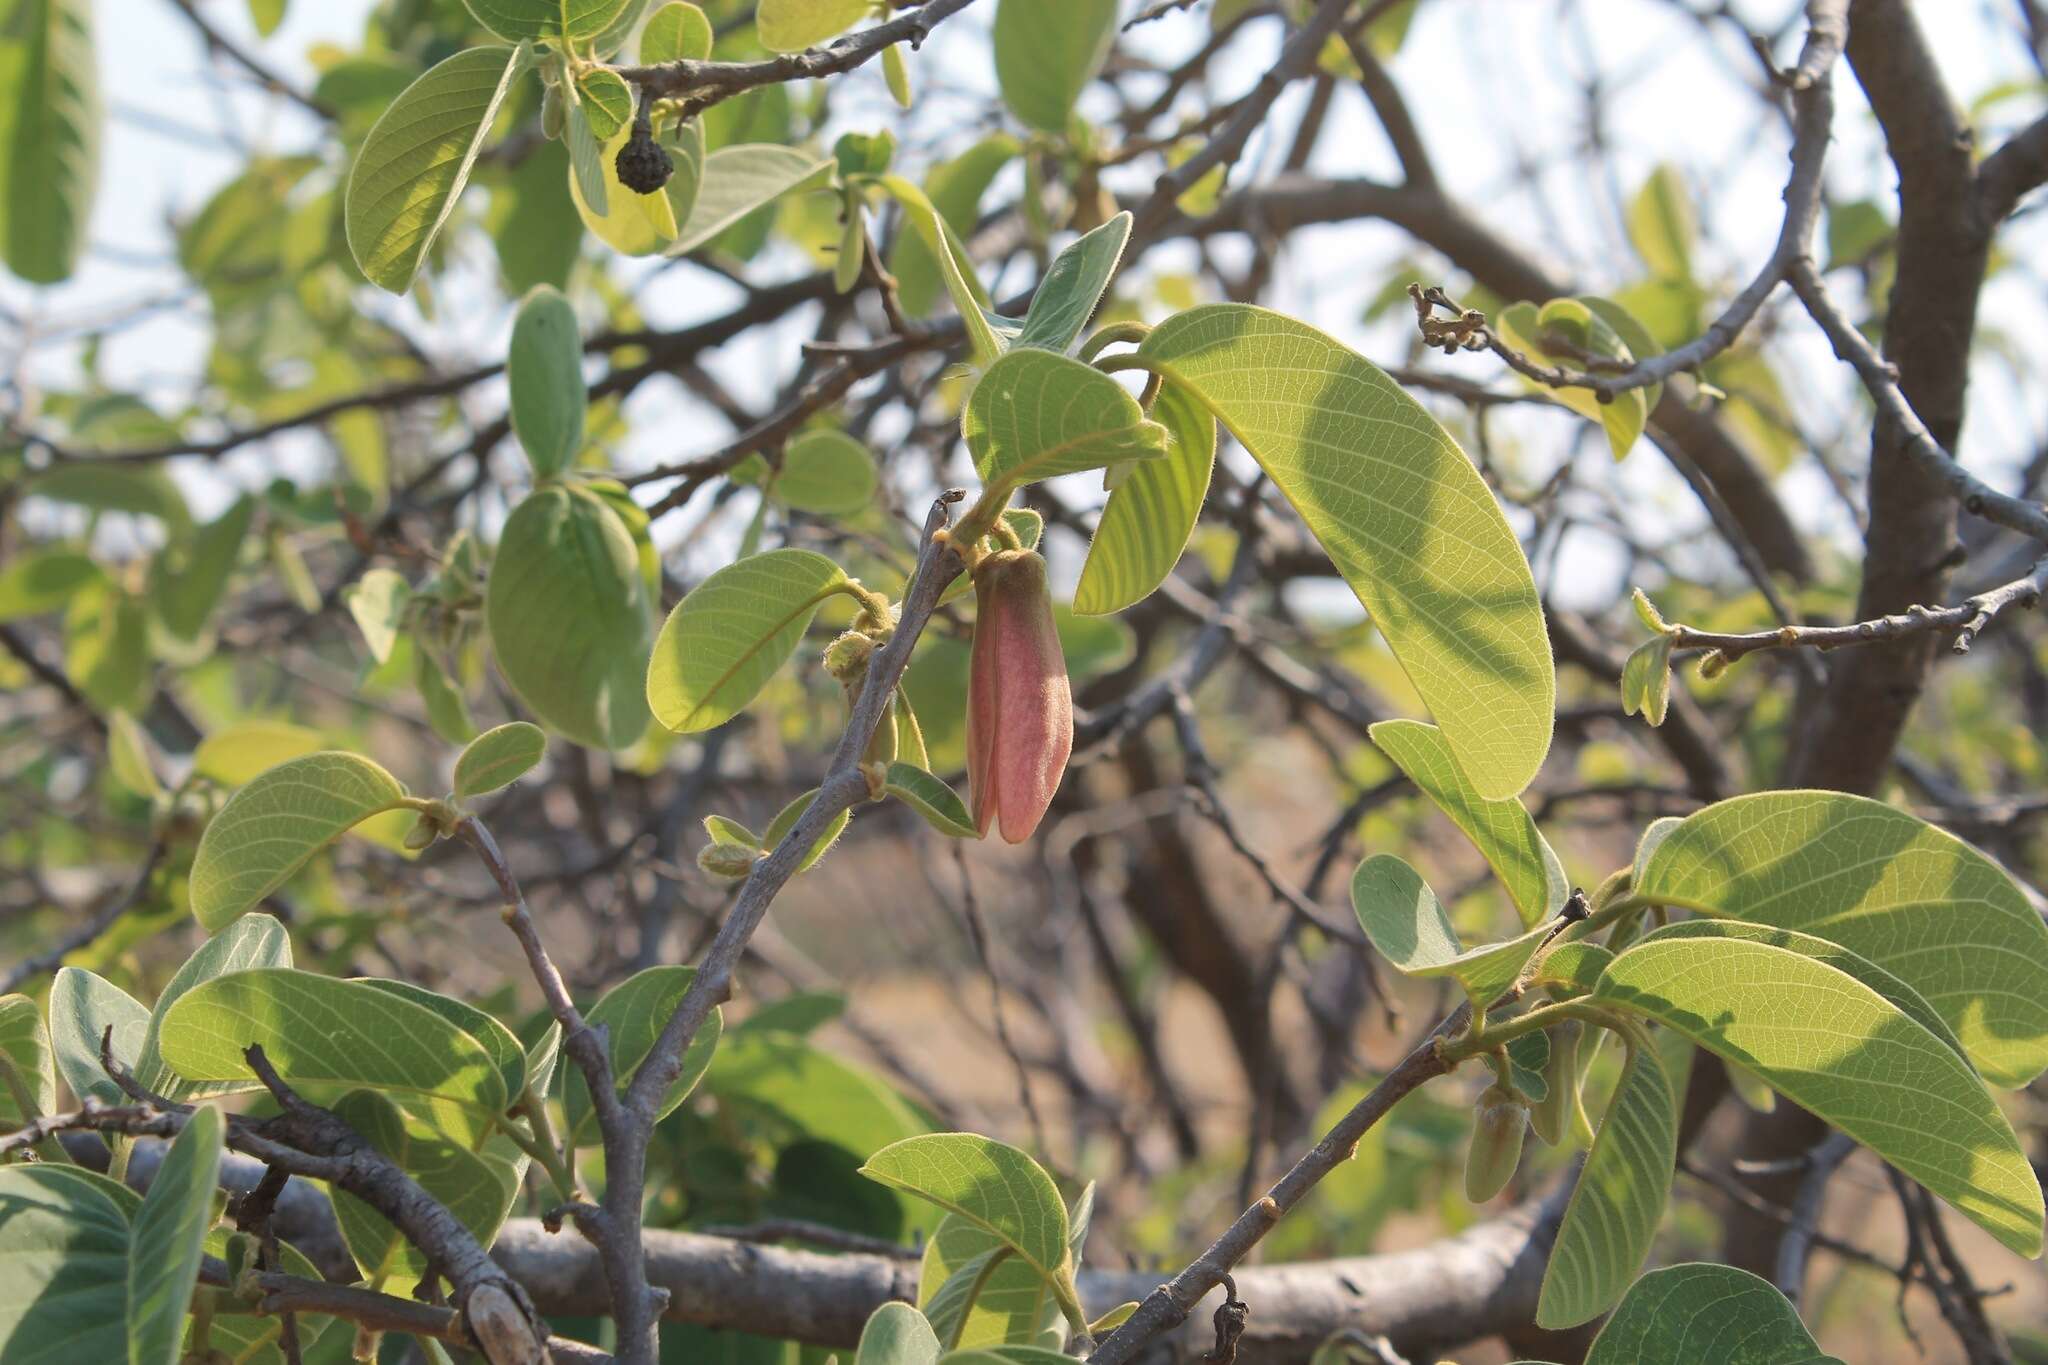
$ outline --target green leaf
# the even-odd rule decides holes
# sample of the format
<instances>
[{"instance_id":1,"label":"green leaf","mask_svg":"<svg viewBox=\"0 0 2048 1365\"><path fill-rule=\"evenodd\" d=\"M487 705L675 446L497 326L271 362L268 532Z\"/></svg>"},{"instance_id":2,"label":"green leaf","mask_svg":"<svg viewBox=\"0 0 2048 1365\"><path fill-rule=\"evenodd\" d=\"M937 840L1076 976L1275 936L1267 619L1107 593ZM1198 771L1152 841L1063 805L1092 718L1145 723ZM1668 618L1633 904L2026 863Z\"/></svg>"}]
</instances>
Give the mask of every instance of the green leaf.
<instances>
[{"instance_id":1,"label":"green leaf","mask_svg":"<svg viewBox=\"0 0 2048 1365\"><path fill-rule=\"evenodd\" d=\"M881 59L886 85L898 106L908 110L913 104L913 93L907 61L900 43L885 48Z\"/></svg>"},{"instance_id":2,"label":"green leaf","mask_svg":"<svg viewBox=\"0 0 2048 1365\"><path fill-rule=\"evenodd\" d=\"M213 1202L223 1150L224 1119L218 1109L203 1107L193 1112L168 1148L133 1221L127 1273L127 1358L130 1365L175 1365L180 1358L186 1318L200 1270L205 1238L213 1219Z\"/></svg>"},{"instance_id":3,"label":"green leaf","mask_svg":"<svg viewBox=\"0 0 2048 1365\"><path fill-rule=\"evenodd\" d=\"M1952 1050L1865 984L1833 967L1784 948L1737 940L1665 940L1635 944L1608 966L1592 995L1596 1001L1639 1011L1752 1072L1780 1093L1862 1143L1946 1200L2013 1250L2030 1257L2042 1250L2042 1191L2006 1119L1976 1076Z\"/></svg>"},{"instance_id":4,"label":"green leaf","mask_svg":"<svg viewBox=\"0 0 2048 1365\"><path fill-rule=\"evenodd\" d=\"M1529 783L1549 748L1555 697L1555 675L1535 584L1521 547L1484 482L1432 416L1368 361L1304 324L1247 304L1201 306L1172 317L1149 334L1137 352L1151 368L1186 386L1246 447L1287 496L1360 599L1443 730L1459 766L1483 799L1513 797Z\"/></svg>"},{"instance_id":5,"label":"green leaf","mask_svg":"<svg viewBox=\"0 0 2048 1365\"><path fill-rule=\"evenodd\" d=\"M344 594L344 599L376 663L380 665L388 663L404 626L404 614L412 595L410 584L396 571L381 567L368 570Z\"/></svg>"},{"instance_id":6,"label":"green leaf","mask_svg":"<svg viewBox=\"0 0 2048 1365\"><path fill-rule=\"evenodd\" d=\"M0 1167L0 1263L8 1268L0 1277L0 1356L13 1365L58 1365L62 1362L118 1362L126 1359L130 1210L140 1201L115 1182L73 1166L43 1163Z\"/></svg>"},{"instance_id":7,"label":"green leaf","mask_svg":"<svg viewBox=\"0 0 2048 1365\"><path fill-rule=\"evenodd\" d=\"M935 167L928 175L924 188L925 201L956 238L974 226L981 198L996 175L1019 153L1020 143L1008 134L997 134L978 141L956 157ZM926 231L916 230L898 233L889 258L889 268L898 281L898 299L907 315L918 318L930 313L943 287L939 261L935 257Z\"/></svg>"},{"instance_id":8,"label":"green leaf","mask_svg":"<svg viewBox=\"0 0 2048 1365\"><path fill-rule=\"evenodd\" d=\"M1646 1044L1629 1047L1623 1071L1564 1215L1543 1280L1536 1317L1538 1325L1555 1331L1589 1321L1619 1300L1645 1260L1667 1202L1677 1154L1677 1095L1655 1048Z\"/></svg>"},{"instance_id":9,"label":"green leaf","mask_svg":"<svg viewBox=\"0 0 2048 1365\"><path fill-rule=\"evenodd\" d=\"M314 855L362 820L405 803L405 789L380 765L352 754L332 750L289 761L269 770L236 792L204 828L189 875L193 914L209 932L218 930L283 885Z\"/></svg>"},{"instance_id":10,"label":"green leaf","mask_svg":"<svg viewBox=\"0 0 2048 1365\"><path fill-rule=\"evenodd\" d=\"M563 36L586 40L602 34L633 7L633 0L462 0L472 15L493 34L514 41Z\"/></svg>"},{"instance_id":11,"label":"green leaf","mask_svg":"<svg viewBox=\"0 0 2048 1365\"><path fill-rule=\"evenodd\" d=\"M187 641L199 639L226 592L254 514L255 500L246 496L237 499L217 520L198 528L188 541L173 541L157 558L152 567L152 594L159 620L174 636Z\"/></svg>"},{"instance_id":12,"label":"green leaf","mask_svg":"<svg viewBox=\"0 0 2048 1365\"><path fill-rule=\"evenodd\" d=\"M1402 974L1427 979L1452 977L1466 990L1476 1009L1483 1010L1511 986L1550 928L1540 924L1516 938L1465 950L1441 903L1418 872L1396 855L1377 854L1364 860L1353 875L1351 892L1357 919L1376 949Z\"/></svg>"},{"instance_id":13,"label":"green leaf","mask_svg":"<svg viewBox=\"0 0 2048 1365\"><path fill-rule=\"evenodd\" d=\"M109 583L84 587L73 596L65 621L65 669L86 698L102 712L135 708L145 703L150 667L147 614L140 599Z\"/></svg>"},{"instance_id":14,"label":"green leaf","mask_svg":"<svg viewBox=\"0 0 2048 1365\"><path fill-rule=\"evenodd\" d=\"M1679 170L1669 162L1658 165L1631 200L1626 210L1626 225L1630 241L1653 276L1687 281L1692 275L1692 253L1698 231L1697 222Z\"/></svg>"},{"instance_id":15,"label":"green leaf","mask_svg":"<svg viewBox=\"0 0 2048 1365\"><path fill-rule=\"evenodd\" d=\"M115 1061L133 1071L150 1025L150 1011L118 987L82 967L65 967L59 970L52 985L49 1009L50 1039L57 1067L72 1092L82 1100L89 1098L116 1105L126 1102L127 1096L106 1073L100 1060L102 1038L110 1027L113 1031L110 1050Z\"/></svg>"},{"instance_id":16,"label":"green leaf","mask_svg":"<svg viewBox=\"0 0 2048 1365\"><path fill-rule=\"evenodd\" d=\"M640 36L639 55L642 64L661 64L682 60L702 60L710 56L714 36L710 21L700 7L685 0L675 0L649 14Z\"/></svg>"},{"instance_id":17,"label":"green leaf","mask_svg":"<svg viewBox=\"0 0 2048 1365\"><path fill-rule=\"evenodd\" d=\"M1064 249L1048 268L1033 297L1014 345L1021 347L1038 347L1065 353L1082 330L1114 274L1132 229L1132 214L1121 211Z\"/></svg>"},{"instance_id":18,"label":"green leaf","mask_svg":"<svg viewBox=\"0 0 2048 1365\"><path fill-rule=\"evenodd\" d=\"M610 189L615 180L615 167L606 162L601 144L594 135L587 117L579 106L571 105L565 114L563 139L569 158L569 184L572 200L580 218L595 229L594 219L603 219L610 211Z\"/></svg>"},{"instance_id":19,"label":"green leaf","mask_svg":"<svg viewBox=\"0 0 2048 1365\"><path fill-rule=\"evenodd\" d=\"M978 473L990 488L1011 489L1027 483L1132 460L1163 457L1166 449L1166 428L1145 418L1135 399L1109 376L1077 360L1040 349L1013 350L990 365L968 400L962 419L963 432Z\"/></svg>"},{"instance_id":20,"label":"green leaf","mask_svg":"<svg viewBox=\"0 0 2048 1365\"><path fill-rule=\"evenodd\" d=\"M548 486L536 490L520 503L504 526L487 586L486 617L500 670L525 704L551 729L591 748L620 749L636 741L645 730L647 717L643 679L647 669L649 613L638 547L623 520L602 498L582 487Z\"/></svg>"},{"instance_id":21,"label":"green leaf","mask_svg":"<svg viewBox=\"0 0 2048 1365\"><path fill-rule=\"evenodd\" d=\"M541 761L546 751L546 733L527 722L510 722L485 732L469 743L458 757L453 776L453 793L457 799L466 801L508 786Z\"/></svg>"},{"instance_id":22,"label":"green leaf","mask_svg":"<svg viewBox=\"0 0 2048 1365\"><path fill-rule=\"evenodd\" d=\"M1531 984L1549 990L1560 999L1589 992L1615 954L1599 944L1583 941L1568 940L1560 942L1545 956Z\"/></svg>"},{"instance_id":23,"label":"green leaf","mask_svg":"<svg viewBox=\"0 0 2048 1365\"><path fill-rule=\"evenodd\" d=\"M0 38L0 251L13 274L33 284L53 284L71 276L84 246L97 181L102 109L97 81L91 0L16 0Z\"/></svg>"},{"instance_id":24,"label":"green leaf","mask_svg":"<svg viewBox=\"0 0 2048 1365\"><path fill-rule=\"evenodd\" d=\"M512 424L537 478L548 478L571 466L582 446L587 398L582 369L582 346L576 316L567 299L553 287L541 286L529 292L521 303L513 328L507 364Z\"/></svg>"},{"instance_id":25,"label":"green leaf","mask_svg":"<svg viewBox=\"0 0 2048 1365\"><path fill-rule=\"evenodd\" d=\"M1670 662L1674 637L1660 633L1632 651L1624 662L1620 682L1622 706L1625 714L1641 714L1651 726L1661 726L1667 714L1671 687Z\"/></svg>"},{"instance_id":26,"label":"green leaf","mask_svg":"<svg viewBox=\"0 0 2048 1365\"><path fill-rule=\"evenodd\" d=\"M829 179L834 163L831 157L820 157L785 146L764 143L722 147L705 156L696 198L687 221L679 225L677 236L666 248L667 255L683 255L708 242L748 214L788 193L820 185Z\"/></svg>"},{"instance_id":27,"label":"green leaf","mask_svg":"<svg viewBox=\"0 0 2048 1365\"><path fill-rule=\"evenodd\" d=\"M960 1214L949 1213L941 1220L925 1247L920 1266L920 1305L941 1341L951 1348L973 1348L1032 1342L1061 1320L1048 1278L1027 1262L1009 1253L1005 1239Z\"/></svg>"},{"instance_id":28,"label":"green leaf","mask_svg":"<svg viewBox=\"0 0 2048 1365\"><path fill-rule=\"evenodd\" d=\"M802 1134L834 1142L860 1156L927 1129L917 1113L880 1078L791 1033L737 1029L722 1040L703 1083L707 1092L722 1104L740 1104L770 1112Z\"/></svg>"},{"instance_id":29,"label":"green leaf","mask_svg":"<svg viewBox=\"0 0 2048 1365\"><path fill-rule=\"evenodd\" d=\"M1110 495L1098 521L1075 593L1074 610L1087 616L1118 612L1144 599L1162 583L1180 559L1196 523L1211 480L1217 443L1215 418L1181 384L1164 382L1153 405L1152 416L1166 427L1171 441L1165 458L1135 463Z\"/></svg>"},{"instance_id":30,"label":"green leaf","mask_svg":"<svg viewBox=\"0 0 2048 1365\"><path fill-rule=\"evenodd\" d=\"M577 78L577 88L582 101L581 106L595 138L601 142L608 142L631 122L634 112L635 97L632 87L614 71L598 69L586 72Z\"/></svg>"},{"instance_id":31,"label":"green leaf","mask_svg":"<svg viewBox=\"0 0 2048 1365\"><path fill-rule=\"evenodd\" d=\"M237 721L202 739L193 756L194 773L226 786L240 786L281 763L321 751L324 742L316 731L285 722L262 720Z\"/></svg>"},{"instance_id":32,"label":"green leaf","mask_svg":"<svg viewBox=\"0 0 2048 1365\"><path fill-rule=\"evenodd\" d=\"M612 1072L619 1092L623 1094L685 996L696 973L691 967L664 965L643 969L606 992L585 1015L590 1025L607 1027ZM704 1075L718 1047L722 1029L722 1011L714 1007L684 1053L682 1069L657 1108L657 1117L664 1117L680 1105ZM580 1068L567 1068L564 1098L566 1132L572 1144L581 1145L596 1138L596 1120L587 1085Z\"/></svg>"},{"instance_id":33,"label":"green leaf","mask_svg":"<svg viewBox=\"0 0 2048 1365\"><path fill-rule=\"evenodd\" d=\"M1023 124L1055 136L1063 136L1079 95L1100 70L1116 34L1117 0L1064 0L1052 5L1040 0L999 0L994 23L994 47L997 79L1005 103Z\"/></svg>"},{"instance_id":34,"label":"green leaf","mask_svg":"<svg viewBox=\"0 0 2048 1365\"><path fill-rule=\"evenodd\" d=\"M0 995L0 1062L10 1070L13 1084L0 1084L0 1133L23 1127L30 1119L55 1112L57 1101L57 1071L51 1047L37 1003L23 994ZM26 1113L14 1089L17 1083L35 1112Z\"/></svg>"},{"instance_id":35,"label":"green leaf","mask_svg":"<svg viewBox=\"0 0 2048 1365\"><path fill-rule=\"evenodd\" d=\"M177 1001L199 985L228 973L258 968L290 968L293 960L288 931L276 918L259 912L238 918L195 949L157 996L132 1064L133 1074L142 1087L176 1101L191 1101L259 1088L252 1079L221 1086L207 1086L184 1079L163 1061L159 1034L163 1018Z\"/></svg>"},{"instance_id":36,"label":"green leaf","mask_svg":"<svg viewBox=\"0 0 2048 1365\"><path fill-rule=\"evenodd\" d=\"M242 1081L254 1077L242 1052L251 1045L260 1045L279 1074L294 1086L370 1087L429 1100L444 1128L462 1140L481 1139L508 1101L496 1062L477 1040L433 1011L376 986L283 968L262 968L226 974L192 988L161 1019L158 1036L164 1063L187 1080L210 1084Z\"/></svg>"},{"instance_id":37,"label":"green leaf","mask_svg":"<svg viewBox=\"0 0 2048 1365\"><path fill-rule=\"evenodd\" d=\"M1764 1279L1731 1266L1694 1262L1654 1270L1638 1279L1601 1330L1586 1357L1586 1365L1641 1365L1645 1362L1715 1361L1719 1365L1844 1365L1839 1359L1823 1354L1784 1295Z\"/></svg>"},{"instance_id":38,"label":"green leaf","mask_svg":"<svg viewBox=\"0 0 2048 1365\"><path fill-rule=\"evenodd\" d=\"M1007 342L992 320L992 302L972 267L971 260L952 223L943 216L925 192L900 175L883 176L879 183L903 205L908 227L922 242L961 317L969 340L973 363L984 370L1007 350Z\"/></svg>"},{"instance_id":39,"label":"green leaf","mask_svg":"<svg viewBox=\"0 0 2048 1365\"><path fill-rule=\"evenodd\" d=\"M617 128L609 139L598 145L589 127L584 105L569 110L568 123L572 163L569 190L584 225L615 251L631 256L652 256L673 241L678 230L673 202L665 193L640 194L624 185L617 173L617 158L632 136L629 127ZM594 175L603 192L594 198L589 194L589 182Z\"/></svg>"},{"instance_id":40,"label":"green leaf","mask_svg":"<svg viewBox=\"0 0 2048 1365\"><path fill-rule=\"evenodd\" d=\"M1069 1269L1067 1211L1050 1177L1027 1154L1012 1146L972 1133L943 1133L907 1138L875 1152L861 1169L870 1178L916 1196L966 1218L1003 1239L1019 1257L1045 1276L1055 1277Z\"/></svg>"},{"instance_id":41,"label":"green leaf","mask_svg":"<svg viewBox=\"0 0 2048 1365\"><path fill-rule=\"evenodd\" d=\"M76 591L103 578L102 570L85 554L61 548L19 551L8 565L0 569L0 625L48 612L65 605Z\"/></svg>"},{"instance_id":42,"label":"green leaf","mask_svg":"<svg viewBox=\"0 0 2048 1365\"><path fill-rule=\"evenodd\" d=\"M339 1115L457 1217L487 1248L510 1209L517 1187L506 1164L470 1150L406 1116L397 1105L373 1091L354 1090L333 1106ZM338 1189L332 1192L336 1220L350 1254L373 1289L394 1279L407 1287L427 1271L428 1259L385 1218L353 1195Z\"/></svg>"},{"instance_id":43,"label":"green leaf","mask_svg":"<svg viewBox=\"0 0 2048 1365\"><path fill-rule=\"evenodd\" d=\"M890 764L887 775L887 791L913 807L933 829L952 838L969 839L978 837L978 831L964 803L947 783L925 770L903 762Z\"/></svg>"},{"instance_id":44,"label":"green leaf","mask_svg":"<svg viewBox=\"0 0 2048 1365\"><path fill-rule=\"evenodd\" d=\"M874 460L863 443L840 431L818 428L794 438L785 449L780 470L769 485L769 495L786 506L818 516L851 516L871 503L879 482Z\"/></svg>"},{"instance_id":45,"label":"green leaf","mask_svg":"<svg viewBox=\"0 0 2048 1365\"><path fill-rule=\"evenodd\" d=\"M669 201L671 214L678 225L686 224L693 213L702 184L706 157L705 136L701 119L693 119L686 123L669 129L661 135L661 144L670 154L672 173L663 190Z\"/></svg>"},{"instance_id":46,"label":"green leaf","mask_svg":"<svg viewBox=\"0 0 2048 1365\"><path fill-rule=\"evenodd\" d=\"M118 783L134 794L152 800L164 793L157 774L154 745L135 719L125 711L116 710L108 714L108 770Z\"/></svg>"},{"instance_id":47,"label":"green leaf","mask_svg":"<svg viewBox=\"0 0 2048 1365\"><path fill-rule=\"evenodd\" d=\"M460 1000L399 980L365 977L353 981L421 1006L468 1034L492 1059L500 1075L508 1102L517 1099L529 1081L529 1058L512 1031L491 1014Z\"/></svg>"},{"instance_id":48,"label":"green leaf","mask_svg":"<svg viewBox=\"0 0 2048 1365\"><path fill-rule=\"evenodd\" d=\"M1977 849L1909 814L1867 798L1818 791L1768 792L1717 803L1674 825L1641 865L1633 890L1644 899L1811 934L1838 944L1912 985L1950 1026L1984 1079L2007 1089L2024 1085L2048 1066L2048 927L2006 873Z\"/></svg>"},{"instance_id":49,"label":"green leaf","mask_svg":"<svg viewBox=\"0 0 2048 1365\"><path fill-rule=\"evenodd\" d=\"M415 636L412 642L412 666L413 680L426 711L430 727L438 737L452 744L464 744L476 737L477 732L464 695L449 676L427 639Z\"/></svg>"},{"instance_id":50,"label":"green leaf","mask_svg":"<svg viewBox=\"0 0 2048 1365\"><path fill-rule=\"evenodd\" d=\"M872 0L761 0L756 11L756 29L761 44L771 52L783 53L797 52L828 40L850 28L873 9Z\"/></svg>"},{"instance_id":51,"label":"green leaf","mask_svg":"<svg viewBox=\"0 0 2048 1365\"><path fill-rule=\"evenodd\" d=\"M248 6L252 23L259 35L263 37L270 37L280 25L286 12L287 0L249 0Z\"/></svg>"},{"instance_id":52,"label":"green leaf","mask_svg":"<svg viewBox=\"0 0 2048 1365\"><path fill-rule=\"evenodd\" d=\"M1588 354L1624 364L1638 359L1604 317L1590 306L1592 301L1561 297L1538 307L1521 301L1499 311L1495 321L1503 341L1538 362L1574 371L1585 371ZM1592 390L1581 387L1547 388L1530 379L1527 386L1541 389L1569 409L1602 426L1617 461L1627 455L1645 427L1649 409L1645 390L1636 389L1617 394L1612 402L1601 402ZM1544 344L1552 336L1565 344L1553 349Z\"/></svg>"},{"instance_id":53,"label":"green leaf","mask_svg":"<svg viewBox=\"0 0 2048 1365\"><path fill-rule=\"evenodd\" d=\"M905 1302L888 1302L877 1308L864 1325L854 1359L854 1365L936 1365L941 1353L940 1341L922 1313Z\"/></svg>"},{"instance_id":54,"label":"green leaf","mask_svg":"<svg viewBox=\"0 0 2048 1365\"><path fill-rule=\"evenodd\" d=\"M715 728L742 710L790 657L820 605L849 581L842 570L827 557L807 550L784 548L749 556L711 574L678 604L660 631L646 673L646 700L657 721L680 734Z\"/></svg>"},{"instance_id":55,"label":"green leaf","mask_svg":"<svg viewBox=\"0 0 2048 1365\"><path fill-rule=\"evenodd\" d=\"M762 848L771 850L787 835L818 794L816 788L789 801L769 824L762 836ZM798 873L810 870L825 856L850 821L851 810L841 810L827 825L797 868Z\"/></svg>"},{"instance_id":56,"label":"green leaf","mask_svg":"<svg viewBox=\"0 0 2048 1365\"><path fill-rule=\"evenodd\" d=\"M425 73L394 101L369 132L353 166L346 189L344 215L348 244L359 266L374 284L398 294L412 287L432 243L448 219L498 111L526 60L525 48L483 47L457 52Z\"/></svg>"},{"instance_id":57,"label":"green leaf","mask_svg":"<svg viewBox=\"0 0 2048 1365\"><path fill-rule=\"evenodd\" d=\"M1571 891L1560 861L1519 800L1512 797L1489 801L1480 797L1459 768L1440 728L1412 720L1389 720L1370 726L1370 739L1473 842L1508 892L1525 927L1553 917Z\"/></svg>"}]
</instances>

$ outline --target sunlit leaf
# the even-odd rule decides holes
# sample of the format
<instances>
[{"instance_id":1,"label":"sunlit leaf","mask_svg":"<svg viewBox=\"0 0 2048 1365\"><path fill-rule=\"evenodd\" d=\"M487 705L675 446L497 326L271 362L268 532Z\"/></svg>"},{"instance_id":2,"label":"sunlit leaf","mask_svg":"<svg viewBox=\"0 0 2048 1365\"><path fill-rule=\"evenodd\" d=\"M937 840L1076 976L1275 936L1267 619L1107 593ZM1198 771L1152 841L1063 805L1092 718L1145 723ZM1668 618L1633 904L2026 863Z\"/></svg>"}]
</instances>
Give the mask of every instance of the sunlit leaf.
<instances>
[{"instance_id":1,"label":"sunlit leaf","mask_svg":"<svg viewBox=\"0 0 2048 1365\"><path fill-rule=\"evenodd\" d=\"M1116 32L1117 0L999 0L994 23L994 46L998 84L1008 108L1027 126L1057 136L1063 135L1079 94L1102 67Z\"/></svg>"},{"instance_id":2,"label":"sunlit leaf","mask_svg":"<svg viewBox=\"0 0 2048 1365\"><path fill-rule=\"evenodd\" d=\"M1166 428L1146 418L1134 398L1109 376L1076 360L1044 350L1018 348L996 360L978 382L962 416L963 433L977 471L988 486L1010 488L1060 475L1136 460L1160 458L1166 452Z\"/></svg>"},{"instance_id":3,"label":"sunlit leaf","mask_svg":"<svg viewBox=\"0 0 2048 1365\"><path fill-rule=\"evenodd\" d=\"M1055 1276L1068 1266L1068 1213L1050 1177L1030 1157L1015 1147L972 1133L943 1133L907 1138L873 1153L862 1168L862 1174L963 1216L1003 1239L1021 1259L1046 1276Z\"/></svg>"},{"instance_id":4,"label":"sunlit leaf","mask_svg":"<svg viewBox=\"0 0 2048 1365\"><path fill-rule=\"evenodd\" d=\"M790 656L819 607L848 581L843 571L829 559L812 551L784 548L750 556L718 570L693 589L673 611L659 633L646 674L646 700L656 719L673 731L689 733L715 728L743 709Z\"/></svg>"}]
</instances>

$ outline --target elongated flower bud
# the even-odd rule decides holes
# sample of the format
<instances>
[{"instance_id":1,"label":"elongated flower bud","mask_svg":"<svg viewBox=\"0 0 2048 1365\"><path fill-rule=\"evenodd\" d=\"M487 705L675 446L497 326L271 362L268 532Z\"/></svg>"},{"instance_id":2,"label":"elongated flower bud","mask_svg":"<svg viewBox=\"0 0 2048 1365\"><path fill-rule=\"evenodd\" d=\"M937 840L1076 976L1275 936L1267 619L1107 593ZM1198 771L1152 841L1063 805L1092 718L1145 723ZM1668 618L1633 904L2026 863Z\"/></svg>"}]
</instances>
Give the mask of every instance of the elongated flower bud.
<instances>
[{"instance_id":1,"label":"elongated flower bud","mask_svg":"<svg viewBox=\"0 0 2048 1365\"><path fill-rule=\"evenodd\" d=\"M1521 1100L1499 1084L1488 1087L1476 1104L1474 1129L1466 1166L1466 1194L1474 1204L1491 1200L1507 1185L1518 1165L1527 1124L1527 1112Z\"/></svg>"},{"instance_id":2,"label":"elongated flower bud","mask_svg":"<svg viewBox=\"0 0 2048 1365\"><path fill-rule=\"evenodd\" d=\"M1073 733L1071 689L1053 616L1044 559L1033 551L1007 550L987 555L975 569L977 611L969 680L967 726L970 799L977 828L984 837L994 824L1008 843L1022 843L1035 831L1058 788L1071 753Z\"/></svg>"}]
</instances>

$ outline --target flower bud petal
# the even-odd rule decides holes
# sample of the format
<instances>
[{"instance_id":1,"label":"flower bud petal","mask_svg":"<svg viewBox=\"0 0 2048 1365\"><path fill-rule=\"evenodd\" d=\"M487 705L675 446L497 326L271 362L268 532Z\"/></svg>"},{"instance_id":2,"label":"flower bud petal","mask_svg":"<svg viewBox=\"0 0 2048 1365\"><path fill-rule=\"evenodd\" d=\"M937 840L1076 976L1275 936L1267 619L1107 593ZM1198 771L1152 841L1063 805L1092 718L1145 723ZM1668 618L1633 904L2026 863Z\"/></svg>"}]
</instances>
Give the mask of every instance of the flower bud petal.
<instances>
[{"instance_id":1,"label":"flower bud petal","mask_svg":"<svg viewBox=\"0 0 2048 1365\"><path fill-rule=\"evenodd\" d=\"M978 831L985 836L993 825L1009 843L1022 843L1035 831L1058 788L1073 746L1072 695L1053 615L1044 559L1033 551L1013 550L988 554L975 569L977 612L969 678L967 728L970 801Z\"/></svg>"}]
</instances>

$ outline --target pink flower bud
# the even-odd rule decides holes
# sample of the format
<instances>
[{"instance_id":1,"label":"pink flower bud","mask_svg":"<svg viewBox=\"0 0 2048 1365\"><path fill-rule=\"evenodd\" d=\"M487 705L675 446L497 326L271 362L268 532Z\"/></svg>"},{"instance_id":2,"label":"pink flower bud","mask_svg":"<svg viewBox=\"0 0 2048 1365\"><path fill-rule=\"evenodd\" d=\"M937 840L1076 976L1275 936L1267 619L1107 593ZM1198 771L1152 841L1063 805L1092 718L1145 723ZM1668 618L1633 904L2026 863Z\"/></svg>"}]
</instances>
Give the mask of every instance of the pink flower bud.
<instances>
[{"instance_id":1,"label":"pink flower bud","mask_svg":"<svg viewBox=\"0 0 2048 1365\"><path fill-rule=\"evenodd\" d=\"M1073 734L1071 690L1053 616L1043 557L1032 551L1006 550L987 555L975 569L977 609L968 691L967 737L970 798L977 829L984 837L995 823L1006 841L1019 844L1030 837L1052 801L1071 753Z\"/></svg>"}]
</instances>

